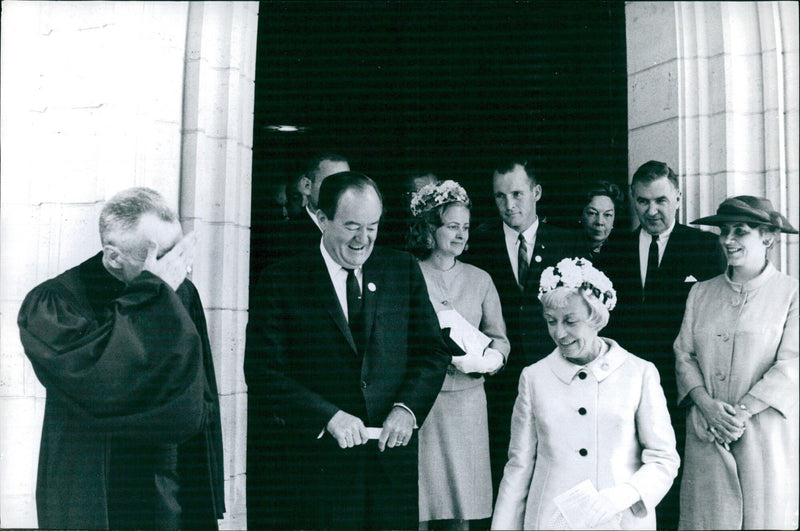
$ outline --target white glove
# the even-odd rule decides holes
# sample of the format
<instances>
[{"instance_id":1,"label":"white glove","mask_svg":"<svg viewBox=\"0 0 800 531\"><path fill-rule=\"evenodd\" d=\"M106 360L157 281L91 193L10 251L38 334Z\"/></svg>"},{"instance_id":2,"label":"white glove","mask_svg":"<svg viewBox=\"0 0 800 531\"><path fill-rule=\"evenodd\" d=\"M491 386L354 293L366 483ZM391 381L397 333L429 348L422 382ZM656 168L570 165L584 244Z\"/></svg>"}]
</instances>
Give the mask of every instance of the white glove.
<instances>
[{"instance_id":1,"label":"white glove","mask_svg":"<svg viewBox=\"0 0 800 531\"><path fill-rule=\"evenodd\" d=\"M597 497L594 500L590 509L590 514L593 514L593 518L586 523L590 527L595 527L600 526L609 521L619 513L627 509L636 503L641 497L634 487L627 483L622 484L600 490Z\"/></svg>"},{"instance_id":2,"label":"white glove","mask_svg":"<svg viewBox=\"0 0 800 531\"><path fill-rule=\"evenodd\" d=\"M482 353L478 353L471 351L462 356L453 356L451 362L456 368L462 372L467 373L493 374L499 370L504 364L504 357L500 352L492 348L486 348Z\"/></svg>"}]
</instances>

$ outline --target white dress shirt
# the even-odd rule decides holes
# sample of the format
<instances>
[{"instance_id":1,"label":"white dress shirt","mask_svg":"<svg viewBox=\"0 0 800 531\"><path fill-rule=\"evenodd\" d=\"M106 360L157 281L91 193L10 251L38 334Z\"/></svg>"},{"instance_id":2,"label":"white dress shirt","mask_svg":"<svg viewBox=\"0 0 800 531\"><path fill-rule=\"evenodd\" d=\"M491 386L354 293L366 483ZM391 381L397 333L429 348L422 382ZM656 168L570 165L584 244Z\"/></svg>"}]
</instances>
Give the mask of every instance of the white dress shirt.
<instances>
[{"instance_id":1,"label":"white dress shirt","mask_svg":"<svg viewBox=\"0 0 800 531\"><path fill-rule=\"evenodd\" d=\"M503 223L503 228L507 252L515 278L519 278L518 267L519 232ZM535 244L539 221L537 217L533 224L521 233L526 241L527 251L527 261L530 263Z\"/></svg>"},{"instance_id":2,"label":"white dress shirt","mask_svg":"<svg viewBox=\"0 0 800 531\"><path fill-rule=\"evenodd\" d=\"M309 205L306 205L305 210L308 215L317 227L322 231L322 228L320 223L316 215L316 212L311 209Z\"/></svg>"},{"instance_id":3,"label":"white dress shirt","mask_svg":"<svg viewBox=\"0 0 800 531\"><path fill-rule=\"evenodd\" d=\"M322 241L320 241L320 249L330 278L344 314L345 319L348 319L348 308L346 290L347 270L333 259L323 245ZM362 280L363 276L362 267L355 268L355 275L359 285L359 289L363 292L362 286L363 282Z\"/></svg>"},{"instance_id":4,"label":"white dress shirt","mask_svg":"<svg viewBox=\"0 0 800 531\"><path fill-rule=\"evenodd\" d=\"M640 276L642 287L644 287L646 280L647 267L649 248L653 236L642 227L639 233L639 252ZM672 223L663 233L659 234L657 243L659 266L662 259L670 236L675 226L674 219Z\"/></svg>"}]
</instances>

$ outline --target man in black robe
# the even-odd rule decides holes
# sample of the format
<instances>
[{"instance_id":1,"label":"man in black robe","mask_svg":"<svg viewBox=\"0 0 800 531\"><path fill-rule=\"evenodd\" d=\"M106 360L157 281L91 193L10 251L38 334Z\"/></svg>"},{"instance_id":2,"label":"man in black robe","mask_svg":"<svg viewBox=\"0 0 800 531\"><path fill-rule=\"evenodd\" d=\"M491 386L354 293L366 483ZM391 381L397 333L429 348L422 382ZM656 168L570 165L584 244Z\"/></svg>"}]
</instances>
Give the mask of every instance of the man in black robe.
<instances>
[{"instance_id":1,"label":"man in black robe","mask_svg":"<svg viewBox=\"0 0 800 531\"><path fill-rule=\"evenodd\" d=\"M18 317L22 343L38 377L47 390L36 491L38 524L42 528L215 528L224 511L222 445L218 395L204 314L197 290L188 279L196 238L193 233L184 237L177 217L157 192L146 188L133 188L119 193L106 203L100 215L101 253L33 289L25 298Z\"/></svg>"}]
</instances>

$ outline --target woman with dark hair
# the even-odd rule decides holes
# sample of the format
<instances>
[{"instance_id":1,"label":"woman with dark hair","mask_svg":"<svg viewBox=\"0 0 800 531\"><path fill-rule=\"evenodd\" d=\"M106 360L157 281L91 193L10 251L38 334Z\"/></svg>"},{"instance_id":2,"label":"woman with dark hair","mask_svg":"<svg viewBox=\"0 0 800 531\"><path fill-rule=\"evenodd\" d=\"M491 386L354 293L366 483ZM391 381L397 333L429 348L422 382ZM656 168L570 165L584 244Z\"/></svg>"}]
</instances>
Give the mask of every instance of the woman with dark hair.
<instances>
[{"instance_id":1,"label":"woman with dark hair","mask_svg":"<svg viewBox=\"0 0 800 531\"><path fill-rule=\"evenodd\" d=\"M510 349L498 294L490 276L482 270L458 260L469 239L470 201L465 190L456 182L448 180L426 185L413 194L410 206L413 217L407 244L420 260L420 266L426 282L430 299L439 318L441 327L447 330L454 354L441 390L425 422L419 431L419 511L422 527L469 529L469 521L490 518L492 509L492 489L489 450L487 410L483 374L493 374L503 366Z\"/></svg>"},{"instance_id":2,"label":"woman with dark hair","mask_svg":"<svg viewBox=\"0 0 800 531\"><path fill-rule=\"evenodd\" d=\"M684 473L681 484L679 529L798 529L798 281L778 271L767 257L780 232L798 233L767 199L750 196L739 196L723 200L715 215L699 219L691 223L721 227L719 239L727 258L728 266L724 274L694 285L689 294L680 334L674 344L679 402L688 407Z\"/></svg>"},{"instance_id":3,"label":"woman with dark hair","mask_svg":"<svg viewBox=\"0 0 800 531\"><path fill-rule=\"evenodd\" d=\"M600 181L591 185L585 193L586 202L583 207L579 221L583 229L583 239L587 252L586 257L593 261L597 267L600 263L600 254L603 246L612 232L617 211L621 210L624 200L624 195L615 184L604 181Z\"/></svg>"}]
</instances>

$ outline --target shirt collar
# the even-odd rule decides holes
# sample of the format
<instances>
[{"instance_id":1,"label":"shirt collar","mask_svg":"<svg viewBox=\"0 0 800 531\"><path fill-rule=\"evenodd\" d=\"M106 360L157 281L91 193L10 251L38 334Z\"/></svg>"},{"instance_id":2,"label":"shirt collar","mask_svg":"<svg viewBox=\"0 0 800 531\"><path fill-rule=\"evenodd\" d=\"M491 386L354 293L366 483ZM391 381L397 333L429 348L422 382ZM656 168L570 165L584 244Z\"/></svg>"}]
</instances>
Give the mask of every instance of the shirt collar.
<instances>
[{"instance_id":1,"label":"shirt collar","mask_svg":"<svg viewBox=\"0 0 800 531\"><path fill-rule=\"evenodd\" d=\"M676 224L674 218L670 226L666 230L659 234L658 239L659 245L661 245L668 240ZM648 232L642 227L640 231L640 239L644 241L649 245L652 239L652 235Z\"/></svg>"},{"instance_id":2,"label":"shirt collar","mask_svg":"<svg viewBox=\"0 0 800 531\"><path fill-rule=\"evenodd\" d=\"M563 358L557 348L546 358L550 368L557 377L566 384L570 384L575 377L581 372L590 372L599 383L611 374L624 363L630 354L620 346L614 340L606 338L601 338L609 348L605 354L589 363L582 366L571 363Z\"/></svg>"},{"instance_id":3,"label":"shirt collar","mask_svg":"<svg viewBox=\"0 0 800 531\"><path fill-rule=\"evenodd\" d=\"M320 229L321 232L322 228L318 219L315 212L310 208L310 205L306 205L305 210L308 215L316 226Z\"/></svg>"},{"instance_id":4,"label":"shirt collar","mask_svg":"<svg viewBox=\"0 0 800 531\"><path fill-rule=\"evenodd\" d=\"M322 240L320 240L320 250L330 277L333 279L338 275L342 274L346 274L346 269L332 258L324 246ZM354 270L357 276L360 276L362 267L359 267Z\"/></svg>"},{"instance_id":5,"label":"shirt collar","mask_svg":"<svg viewBox=\"0 0 800 531\"><path fill-rule=\"evenodd\" d=\"M534 243L539 224L538 215L534 222L526 230L522 231L523 236L528 244L532 244ZM506 241L510 245L515 245L520 233L503 222L503 229Z\"/></svg>"},{"instance_id":6,"label":"shirt collar","mask_svg":"<svg viewBox=\"0 0 800 531\"><path fill-rule=\"evenodd\" d=\"M726 269L724 277L729 287L738 293L756 290L768 282L773 275L777 273L777 269L768 261L763 271L757 276L744 283L737 283L729 278L730 270Z\"/></svg>"}]
</instances>

